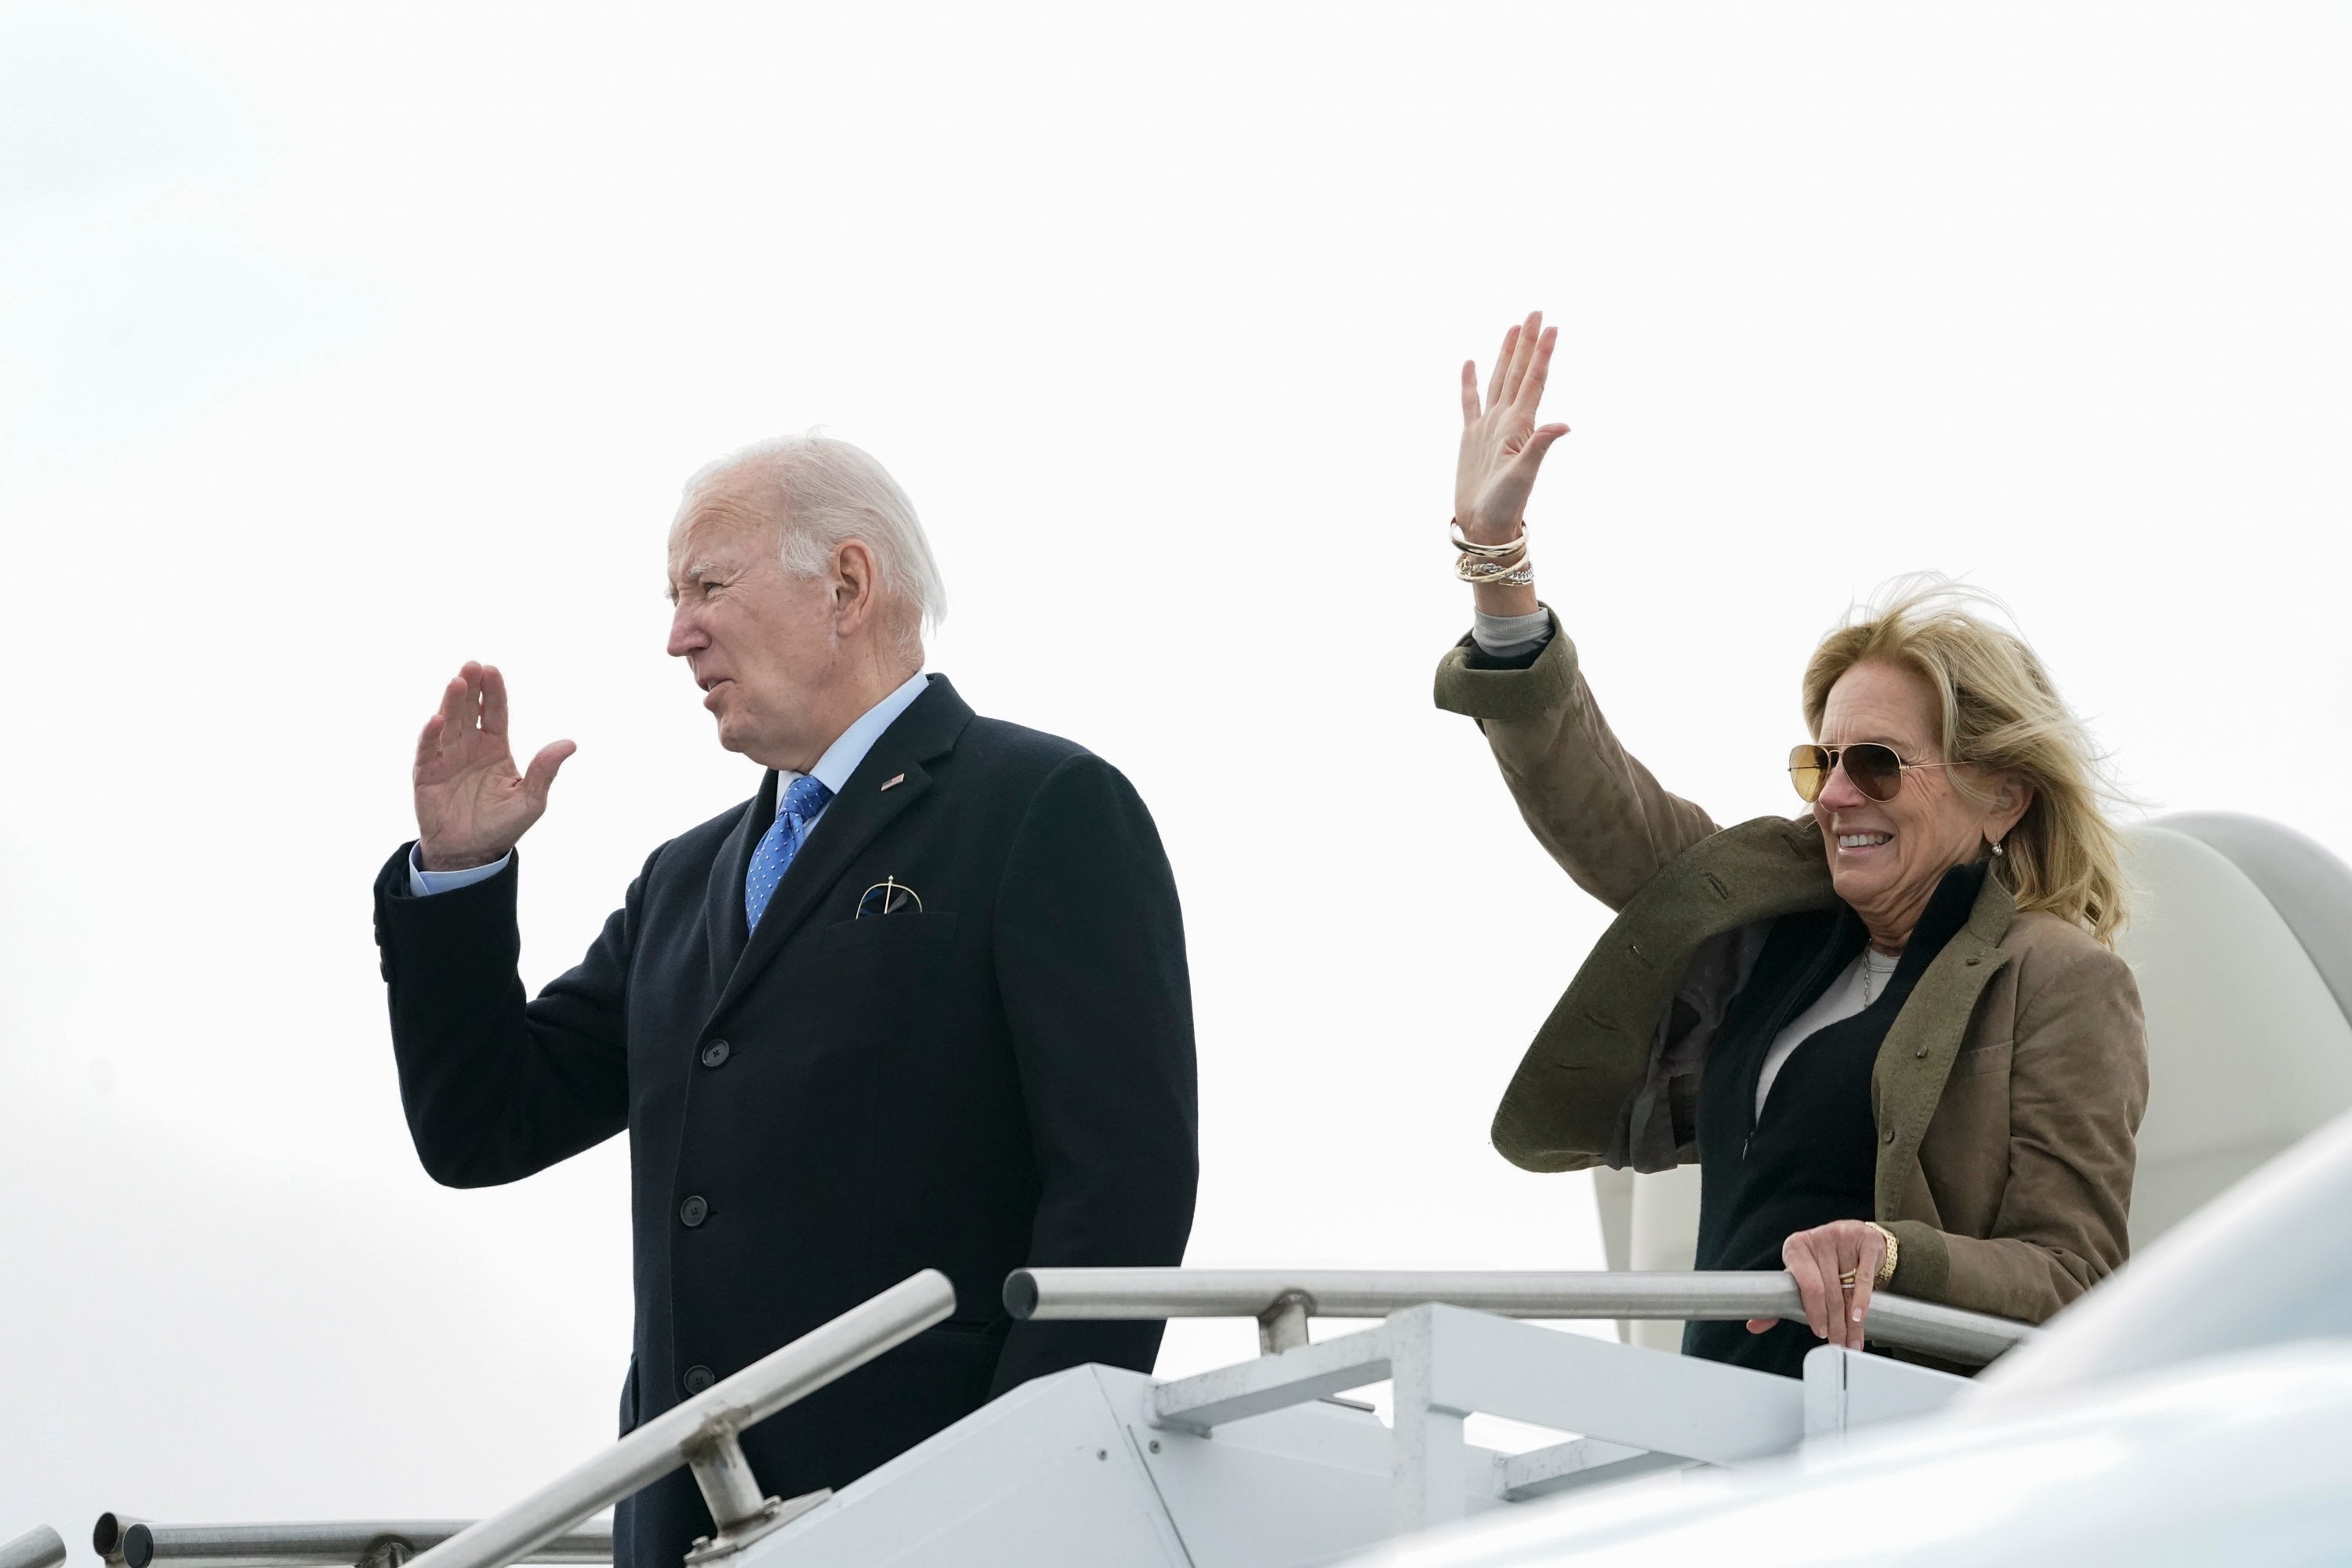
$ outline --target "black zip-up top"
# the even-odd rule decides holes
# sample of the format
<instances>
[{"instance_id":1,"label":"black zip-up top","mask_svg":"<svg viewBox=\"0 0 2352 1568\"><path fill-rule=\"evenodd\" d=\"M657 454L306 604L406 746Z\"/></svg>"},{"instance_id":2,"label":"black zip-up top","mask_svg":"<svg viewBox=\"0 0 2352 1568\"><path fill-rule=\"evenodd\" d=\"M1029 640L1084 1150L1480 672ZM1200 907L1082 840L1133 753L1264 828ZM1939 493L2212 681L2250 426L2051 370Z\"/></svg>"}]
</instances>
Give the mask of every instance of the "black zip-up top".
<instances>
[{"instance_id":1,"label":"black zip-up top","mask_svg":"<svg viewBox=\"0 0 2352 1568\"><path fill-rule=\"evenodd\" d=\"M1877 1131L1871 1082L1880 1046L1922 973L1967 920L1986 873L1980 863L1947 872L1913 932L1886 989L1862 1012L1809 1035L1782 1063L1759 1116L1755 1098L1764 1059L1780 1031L1819 998L1861 952L1867 934L1851 908L1785 916L1774 921L1750 978L1733 1001L1701 1075L1697 1126L1702 1190L1696 1268L1780 1270L1782 1244L1790 1235L1841 1219L1870 1219L1874 1212ZM1684 1353L1800 1377L1804 1355L1822 1342L1800 1319L1752 1336L1740 1322L1692 1322L1685 1329Z\"/></svg>"}]
</instances>

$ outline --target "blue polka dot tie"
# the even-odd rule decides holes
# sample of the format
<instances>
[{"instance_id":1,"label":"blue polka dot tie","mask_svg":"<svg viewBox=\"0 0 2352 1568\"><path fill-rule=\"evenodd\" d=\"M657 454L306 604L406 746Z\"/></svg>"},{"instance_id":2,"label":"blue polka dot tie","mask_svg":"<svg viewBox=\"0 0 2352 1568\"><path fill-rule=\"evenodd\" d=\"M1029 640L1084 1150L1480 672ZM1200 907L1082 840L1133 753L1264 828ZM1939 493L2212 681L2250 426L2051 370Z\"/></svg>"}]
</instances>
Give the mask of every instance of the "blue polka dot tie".
<instances>
[{"instance_id":1,"label":"blue polka dot tie","mask_svg":"<svg viewBox=\"0 0 2352 1568\"><path fill-rule=\"evenodd\" d=\"M746 879L745 900L748 926L755 930L783 875L800 848L814 820L831 798L832 791L812 776L794 778L778 808L774 821L755 849Z\"/></svg>"}]
</instances>

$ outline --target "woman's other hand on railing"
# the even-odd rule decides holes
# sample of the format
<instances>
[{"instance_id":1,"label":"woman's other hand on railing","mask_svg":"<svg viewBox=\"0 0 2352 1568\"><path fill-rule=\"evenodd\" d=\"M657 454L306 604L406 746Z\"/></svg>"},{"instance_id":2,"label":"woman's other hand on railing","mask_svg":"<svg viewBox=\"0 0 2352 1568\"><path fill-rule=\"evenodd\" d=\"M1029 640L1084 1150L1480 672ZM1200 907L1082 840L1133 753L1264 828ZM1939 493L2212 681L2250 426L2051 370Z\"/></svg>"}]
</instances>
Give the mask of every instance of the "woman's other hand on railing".
<instances>
[{"instance_id":1,"label":"woman's other hand on railing","mask_svg":"<svg viewBox=\"0 0 2352 1568\"><path fill-rule=\"evenodd\" d=\"M1864 1348L1864 1322L1885 1257L1886 1240L1877 1227L1864 1221L1843 1220L1790 1235L1783 1245L1783 1262L1797 1285L1809 1325L1815 1335L1832 1345L1857 1350ZM1774 1326L1778 1319L1748 1320L1748 1331L1760 1334Z\"/></svg>"}]
</instances>

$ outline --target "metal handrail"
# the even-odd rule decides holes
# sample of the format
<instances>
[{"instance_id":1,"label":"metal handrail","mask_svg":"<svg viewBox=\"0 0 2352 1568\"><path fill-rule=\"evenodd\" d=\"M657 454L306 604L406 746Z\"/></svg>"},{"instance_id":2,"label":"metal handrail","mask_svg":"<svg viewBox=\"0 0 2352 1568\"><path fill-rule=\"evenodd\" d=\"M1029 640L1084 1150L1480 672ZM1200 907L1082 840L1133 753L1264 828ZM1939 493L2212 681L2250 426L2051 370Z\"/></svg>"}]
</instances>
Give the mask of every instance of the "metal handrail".
<instances>
[{"instance_id":1,"label":"metal handrail","mask_svg":"<svg viewBox=\"0 0 2352 1568\"><path fill-rule=\"evenodd\" d=\"M685 1465L693 1465L711 1500L710 1470L725 1470L731 1498L750 1485L735 1436L949 1317L955 1309L954 1289L944 1274L926 1269L843 1314L640 1426L598 1455L506 1510L469 1526L415 1559L409 1568L501 1568L524 1560L596 1513ZM722 1533L751 1517L728 1515L712 1499ZM758 1508L759 1492L750 1489L751 1506Z\"/></svg>"},{"instance_id":2,"label":"metal handrail","mask_svg":"<svg viewBox=\"0 0 2352 1568\"><path fill-rule=\"evenodd\" d=\"M117 1530L121 1561L129 1568L351 1568L362 1563L394 1568L457 1536L477 1521L457 1520L173 1525L136 1520ZM612 1521L604 1519L560 1535L530 1552L523 1561L542 1563L609 1563L613 1558ZM94 1532L94 1544L107 1536L108 1514Z\"/></svg>"},{"instance_id":3,"label":"metal handrail","mask_svg":"<svg viewBox=\"0 0 2352 1568\"><path fill-rule=\"evenodd\" d=\"M66 1561L67 1550L64 1541L54 1529L41 1525L0 1544L0 1568L56 1568Z\"/></svg>"},{"instance_id":4,"label":"metal handrail","mask_svg":"<svg viewBox=\"0 0 2352 1568\"><path fill-rule=\"evenodd\" d=\"M110 1511L100 1515L92 1531L92 1550L112 1568L124 1568L123 1551L124 1538L130 1527L144 1521L134 1516Z\"/></svg>"},{"instance_id":5,"label":"metal handrail","mask_svg":"<svg viewBox=\"0 0 2352 1568\"><path fill-rule=\"evenodd\" d=\"M1512 1318L1717 1321L1802 1317L1799 1290L1787 1272L1470 1271L1038 1268L1012 1272L1003 1288L1004 1307L1015 1320L1135 1320L1184 1317L1248 1317L1259 1320L1267 1349L1303 1342L1306 1317L1381 1318L1423 1304L1443 1303ZM1884 1292L1874 1294L1865 1321L1866 1337L1878 1343L1968 1364L1983 1364L2038 1332L2024 1323Z\"/></svg>"}]
</instances>

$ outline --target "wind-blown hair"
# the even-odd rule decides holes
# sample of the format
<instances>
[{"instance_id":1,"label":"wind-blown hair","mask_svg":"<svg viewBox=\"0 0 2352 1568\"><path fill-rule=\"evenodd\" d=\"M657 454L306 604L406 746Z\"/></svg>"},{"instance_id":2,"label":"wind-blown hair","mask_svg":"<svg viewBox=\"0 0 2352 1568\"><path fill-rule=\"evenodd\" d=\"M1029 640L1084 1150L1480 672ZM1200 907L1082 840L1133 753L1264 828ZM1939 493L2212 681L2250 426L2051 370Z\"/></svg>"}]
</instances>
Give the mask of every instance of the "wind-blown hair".
<instances>
[{"instance_id":1,"label":"wind-blown hair","mask_svg":"<svg viewBox=\"0 0 2352 1568\"><path fill-rule=\"evenodd\" d=\"M856 445L811 432L758 441L706 466L687 482L678 515L682 520L717 479L743 473L774 486L779 500L780 559L786 572L804 577L824 574L835 548L853 538L864 542L874 554L879 587L900 609L906 623L899 632L906 651L919 656L923 633L945 618L945 586L911 500L877 460Z\"/></svg>"},{"instance_id":2,"label":"wind-blown hair","mask_svg":"<svg viewBox=\"0 0 2352 1568\"><path fill-rule=\"evenodd\" d=\"M2063 702L2040 659L2023 639L1980 612L2003 609L1990 595L1928 573L1897 579L1824 638L1806 666L1802 685L1804 717L1818 737L1829 694L1838 679L1857 664L1874 659L1917 672L1937 693L1942 751L1955 785L1973 798L1990 799L1981 773L2008 771L2031 786L2033 798L1992 866L2021 910L2045 911L2076 923L2110 949L2127 915L2121 836L2105 810L2115 795L2084 726Z\"/></svg>"}]
</instances>

